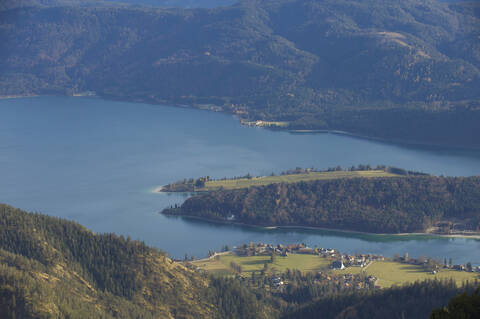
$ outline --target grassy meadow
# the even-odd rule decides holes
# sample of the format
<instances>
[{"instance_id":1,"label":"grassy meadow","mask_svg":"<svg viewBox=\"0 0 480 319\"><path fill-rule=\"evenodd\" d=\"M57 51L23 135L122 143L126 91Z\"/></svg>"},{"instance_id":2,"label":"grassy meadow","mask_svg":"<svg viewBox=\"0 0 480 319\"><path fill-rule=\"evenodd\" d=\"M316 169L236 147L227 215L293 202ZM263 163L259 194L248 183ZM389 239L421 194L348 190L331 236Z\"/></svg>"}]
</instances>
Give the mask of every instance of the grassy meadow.
<instances>
[{"instance_id":1,"label":"grassy meadow","mask_svg":"<svg viewBox=\"0 0 480 319\"><path fill-rule=\"evenodd\" d=\"M416 265L412 265L389 261L374 261L365 271L365 275L372 275L379 279L377 284L382 287L390 287L394 285L401 285L408 282L422 281L426 279L448 279L452 278L459 284L467 280L472 281L480 278L479 274L461 271L457 271L448 269L442 269L435 274L425 271L423 267ZM351 267L343 270L336 270L333 272L346 274L349 273L356 274L361 272L363 268L357 267Z\"/></svg>"},{"instance_id":2,"label":"grassy meadow","mask_svg":"<svg viewBox=\"0 0 480 319\"><path fill-rule=\"evenodd\" d=\"M251 186L260 186L279 183L294 183L303 181L326 180L362 177L370 178L377 177L395 177L402 176L382 171L384 170L370 170L368 171L343 171L321 172L314 172L299 174L293 174L274 176L253 177L249 179L245 178L220 180L207 181L204 187L194 189L197 191L209 191L221 188L228 189L234 189L247 188Z\"/></svg>"},{"instance_id":3,"label":"grassy meadow","mask_svg":"<svg viewBox=\"0 0 480 319\"><path fill-rule=\"evenodd\" d=\"M264 264L267 263L268 267L267 272L270 272L274 270L278 272L283 272L287 269L297 269L303 272L318 271L324 271L328 270L331 261L325 258L316 255L300 254L292 254L286 257L276 255L274 264L270 262L270 256L259 256L241 257L231 254L228 254L207 260L194 261L193 264L202 269L218 274L233 274L230 265L232 261L241 266L242 266L242 275L249 275L254 271L260 271L264 269Z\"/></svg>"},{"instance_id":4,"label":"grassy meadow","mask_svg":"<svg viewBox=\"0 0 480 319\"><path fill-rule=\"evenodd\" d=\"M253 271L259 272L264 269L264 263L268 265L267 272L284 272L288 269L297 269L303 272L320 271L326 272L330 271L337 274L358 274L364 270L359 267L352 267L342 270L331 270L330 267L332 260L315 255L303 254L291 254L286 257L276 256L274 263L270 263L270 256L261 256L239 257L230 253L206 260L193 261L193 264L202 269L217 275L232 275L234 271L229 267L232 261L241 266L242 266L242 276L250 276ZM459 284L465 281L472 281L480 278L479 274L475 273L445 269L441 270L435 274L424 270L421 266L405 264L389 261L374 261L365 270L365 275L372 275L379 279L377 283L380 286L385 288L410 282L421 281L428 279L446 279L453 278Z\"/></svg>"}]
</instances>

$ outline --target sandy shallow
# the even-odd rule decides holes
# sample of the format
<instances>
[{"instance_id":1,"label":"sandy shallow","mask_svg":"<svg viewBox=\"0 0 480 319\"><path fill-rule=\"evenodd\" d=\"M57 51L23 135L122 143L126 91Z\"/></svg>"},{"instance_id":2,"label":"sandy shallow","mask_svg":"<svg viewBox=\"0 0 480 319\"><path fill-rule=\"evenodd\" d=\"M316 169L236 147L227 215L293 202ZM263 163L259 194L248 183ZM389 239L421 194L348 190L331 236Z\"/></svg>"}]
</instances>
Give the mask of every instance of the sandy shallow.
<instances>
[{"instance_id":1,"label":"sandy shallow","mask_svg":"<svg viewBox=\"0 0 480 319\"><path fill-rule=\"evenodd\" d=\"M163 191L164 187L165 186L159 186L155 188L152 190L152 193L158 193Z\"/></svg>"}]
</instances>

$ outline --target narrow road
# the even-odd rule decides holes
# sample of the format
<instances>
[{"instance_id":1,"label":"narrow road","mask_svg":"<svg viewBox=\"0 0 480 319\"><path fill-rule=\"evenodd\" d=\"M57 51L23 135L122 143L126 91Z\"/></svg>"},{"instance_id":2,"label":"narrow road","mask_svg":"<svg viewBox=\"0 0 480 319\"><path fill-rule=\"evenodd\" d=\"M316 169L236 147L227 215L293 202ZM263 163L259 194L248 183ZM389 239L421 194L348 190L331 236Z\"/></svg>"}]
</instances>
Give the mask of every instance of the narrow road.
<instances>
[{"instance_id":1,"label":"narrow road","mask_svg":"<svg viewBox=\"0 0 480 319\"><path fill-rule=\"evenodd\" d=\"M364 271L375 261L371 261L363 268L363 272Z\"/></svg>"}]
</instances>

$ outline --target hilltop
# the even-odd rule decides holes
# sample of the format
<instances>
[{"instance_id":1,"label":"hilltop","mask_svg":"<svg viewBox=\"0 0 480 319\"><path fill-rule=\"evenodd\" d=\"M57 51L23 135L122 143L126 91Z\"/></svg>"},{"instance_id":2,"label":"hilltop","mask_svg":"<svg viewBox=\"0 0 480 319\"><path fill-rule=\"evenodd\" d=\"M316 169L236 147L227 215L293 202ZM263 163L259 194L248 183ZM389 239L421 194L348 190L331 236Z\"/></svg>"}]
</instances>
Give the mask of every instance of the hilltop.
<instances>
[{"instance_id":1,"label":"hilltop","mask_svg":"<svg viewBox=\"0 0 480 319\"><path fill-rule=\"evenodd\" d=\"M281 123L277 129L339 130L371 137L419 143L479 147L480 124L480 62L478 34L479 12L476 4L446 3L430 0L425 1L335 0L318 1L310 0L244 0L231 6L208 9L157 8L105 5L95 7L74 5L79 2L55 1L60 5L5 8L0 13L0 40L4 49L0 53L0 96L14 96L47 94L70 95L92 93L104 98L163 104L185 105L235 114L246 123L262 120L266 123Z\"/></svg>"},{"instance_id":2,"label":"hilltop","mask_svg":"<svg viewBox=\"0 0 480 319\"><path fill-rule=\"evenodd\" d=\"M444 234L477 234L480 229L480 177L443 177L419 175L406 176L323 179L288 183L280 183L236 189L221 189L190 197L181 206L164 209L162 213L169 215L194 217L224 222L230 222L261 226L280 226L313 227L376 233L406 233L429 232Z\"/></svg>"}]
</instances>

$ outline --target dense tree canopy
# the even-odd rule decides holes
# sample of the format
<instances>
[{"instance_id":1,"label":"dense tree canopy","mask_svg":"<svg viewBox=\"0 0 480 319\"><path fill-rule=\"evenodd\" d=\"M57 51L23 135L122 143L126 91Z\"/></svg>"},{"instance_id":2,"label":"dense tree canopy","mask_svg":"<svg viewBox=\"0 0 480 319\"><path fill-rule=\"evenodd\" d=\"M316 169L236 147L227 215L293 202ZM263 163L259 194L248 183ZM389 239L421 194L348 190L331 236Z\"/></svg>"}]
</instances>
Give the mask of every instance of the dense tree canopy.
<instances>
[{"instance_id":1,"label":"dense tree canopy","mask_svg":"<svg viewBox=\"0 0 480 319\"><path fill-rule=\"evenodd\" d=\"M263 318L266 306L257 301L256 295L234 281L226 281L222 279L210 279L171 261L163 252L147 247L144 243L109 234L95 234L75 223L38 214L29 214L5 205L0 205L0 317L5 318L225 318L225 313L230 313L232 318Z\"/></svg>"},{"instance_id":2,"label":"dense tree canopy","mask_svg":"<svg viewBox=\"0 0 480 319\"><path fill-rule=\"evenodd\" d=\"M480 177L463 177L451 178L428 176L407 176L390 178L359 178L315 181L286 184L278 184L235 190L221 190L195 196L188 199L178 208L163 210L167 214L185 215L225 221L233 215L236 222L258 225L309 226L383 233L422 232L442 221L452 224L460 224L460 230L478 231L480 226Z\"/></svg>"},{"instance_id":3,"label":"dense tree canopy","mask_svg":"<svg viewBox=\"0 0 480 319\"><path fill-rule=\"evenodd\" d=\"M137 8L121 6L78 6L77 0L38 1L23 0L31 5L23 8L6 7L0 10L0 96L43 94L74 94L92 92L107 98L186 105L234 113L246 120L288 121L291 129L317 129L340 130L376 137L414 142L479 146L480 126L479 94L480 72L480 44L478 40L479 10L474 4L448 4L437 1L353 0L271 0L265 1L243 0L233 6L211 9L179 9Z\"/></svg>"},{"instance_id":4,"label":"dense tree canopy","mask_svg":"<svg viewBox=\"0 0 480 319\"><path fill-rule=\"evenodd\" d=\"M469 295L465 292L462 294L454 298L449 302L448 306L441 309L434 310L430 318L433 319L469 319L480 318L480 296L478 288L475 292Z\"/></svg>"},{"instance_id":5,"label":"dense tree canopy","mask_svg":"<svg viewBox=\"0 0 480 319\"><path fill-rule=\"evenodd\" d=\"M453 281L428 281L385 290L348 288L340 281L323 282L327 275L288 270L282 276L288 283L287 288L276 292L265 288L265 276L252 274L251 279L238 277L232 278L210 277L168 259L163 252L147 247L143 243L108 234L95 234L75 223L38 214L30 214L6 205L0 205L0 318L182 318L235 318L269 319L280 318L316 318L320 312L323 318L384 318L387 314L397 318L424 318L435 308L440 308L460 292L472 292L479 283L470 283L458 288ZM372 308L376 316L372 317Z\"/></svg>"},{"instance_id":6,"label":"dense tree canopy","mask_svg":"<svg viewBox=\"0 0 480 319\"><path fill-rule=\"evenodd\" d=\"M321 299L313 302L284 316L283 319L304 318L302 319L324 318L347 319L376 319L391 318L400 319L405 318L414 319L427 318L431 313L433 308L438 307L448 302L449 299L457 295L459 290L453 281L428 281L424 282L418 282L402 287L396 287L371 293L362 294L356 293L330 297ZM466 291L471 292L475 289L475 285L469 284L461 288L461 291ZM453 318L465 318L463 317L450 317Z\"/></svg>"}]
</instances>

